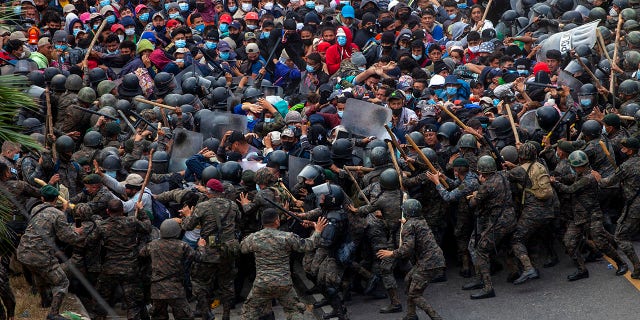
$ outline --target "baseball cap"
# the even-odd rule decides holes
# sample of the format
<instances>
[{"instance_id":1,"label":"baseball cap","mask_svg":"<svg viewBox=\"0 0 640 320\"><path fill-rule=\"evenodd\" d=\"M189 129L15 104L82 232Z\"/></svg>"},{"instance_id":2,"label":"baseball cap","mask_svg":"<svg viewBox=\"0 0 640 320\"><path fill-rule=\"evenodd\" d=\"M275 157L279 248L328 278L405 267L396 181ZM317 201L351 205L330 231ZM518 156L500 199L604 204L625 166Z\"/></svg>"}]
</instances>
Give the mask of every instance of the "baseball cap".
<instances>
[{"instance_id":1,"label":"baseball cap","mask_svg":"<svg viewBox=\"0 0 640 320\"><path fill-rule=\"evenodd\" d=\"M127 188L131 187L138 188L142 186L144 180L139 174L131 173L133 174L129 174L124 181L120 183Z\"/></svg>"},{"instance_id":2,"label":"baseball cap","mask_svg":"<svg viewBox=\"0 0 640 320\"><path fill-rule=\"evenodd\" d=\"M143 4L140 4L135 7L135 11L136 15L138 15L140 11L144 9L148 9L148 7L147 6Z\"/></svg>"},{"instance_id":3,"label":"baseball cap","mask_svg":"<svg viewBox=\"0 0 640 320\"><path fill-rule=\"evenodd\" d=\"M217 49L221 52L230 52L231 50L231 48L229 44L225 41L220 41L218 44Z\"/></svg>"},{"instance_id":4,"label":"baseball cap","mask_svg":"<svg viewBox=\"0 0 640 320\"><path fill-rule=\"evenodd\" d=\"M174 19L171 19L167 22L166 27L168 28L172 28L176 27L179 23L178 21Z\"/></svg>"},{"instance_id":5,"label":"baseball cap","mask_svg":"<svg viewBox=\"0 0 640 320\"><path fill-rule=\"evenodd\" d=\"M404 100L405 98L405 96L403 92L399 90L395 90L395 91L391 93L391 94L388 98L388 100L395 99L399 99Z\"/></svg>"},{"instance_id":6,"label":"baseball cap","mask_svg":"<svg viewBox=\"0 0 640 320\"><path fill-rule=\"evenodd\" d=\"M114 33L118 30L120 30L124 32L125 30L124 26L120 24L115 23L117 24L112 25L110 30Z\"/></svg>"},{"instance_id":7,"label":"baseball cap","mask_svg":"<svg viewBox=\"0 0 640 320\"><path fill-rule=\"evenodd\" d=\"M231 24L232 20L232 17L228 14L224 14L220 17L219 22L222 23Z\"/></svg>"},{"instance_id":8,"label":"baseball cap","mask_svg":"<svg viewBox=\"0 0 640 320\"><path fill-rule=\"evenodd\" d=\"M248 40L252 39L257 40L257 35L256 37L255 33L251 32L246 32L244 35L244 39L247 40Z\"/></svg>"},{"instance_id":9,"label":"baseball cap","mask_svg":"<svg viewBox=\"0 0 640 320\"><path fill-rule=\"evenodd\" d=\"M28 40L25 35L24 32L20 31L13 31L10 36L10 40L15 40L26 41Z\"/></svg>"},{"instance_id":10,"label":"baseball cap","mask_svg":"<svg viewBox=\"0 0 640 320\"><path fill-rule=\"evenodd\" d=\"M75 11L77 11L74 5L72 4L66 4L63 8L63 13L66 14Z\"/></svg>"},{"instance_id":11,"label":"baseball cap","mask_svg":"<svg viewBox=\"0 0 640 320\"><path fill-rule=\"evenodd\" d=\"M42 47L48 44L50 44L50 38L48 37L44 37L40 39L39 38L37 45L38 47Z\"/></svg>"},{"instance_id":12,"label":"baseball cap","mask_svg":"<svg viewBox=\"0 0 640 320\"><path fill-rule=\"evenodd\" d=\"M259 48L257 44L253 43L248 43L245 49L246 54L247 53L259 53Z\"/></svg>"},{"instance_id":13,"label":"baseball cap","mask_svg":"<svg viewBox=\"0 0 640 320\"><path fill-rule=\"evenodd\" d=\"M290 137L295 137L294 131L289 128L285 128L287 129L284 129L281 135L281 136L285 137L283 136Z\"/></svg>"},{"instance_id":14,"label":"baseball cap","mask_svg":"<svg viewBox=\"0 0 640 320\"><path fill-rule=\"evenodd\" d=\"M224 187L222 183L218 180L213 178L209 180L208 180L206 184L206 187L211 190L217 192L222 192L224 191Z\"/></svg>"},{"instance_id":15,"label":"baseball cap","mask_svg":"<svg viewBox=\"0 0 640 320\"><path fill-rule=\"evenodd\" d=\"M240 29L241 27L240 23L236 21L234 21L228 26L231 28Z\"/></svg>"}]
</instances>

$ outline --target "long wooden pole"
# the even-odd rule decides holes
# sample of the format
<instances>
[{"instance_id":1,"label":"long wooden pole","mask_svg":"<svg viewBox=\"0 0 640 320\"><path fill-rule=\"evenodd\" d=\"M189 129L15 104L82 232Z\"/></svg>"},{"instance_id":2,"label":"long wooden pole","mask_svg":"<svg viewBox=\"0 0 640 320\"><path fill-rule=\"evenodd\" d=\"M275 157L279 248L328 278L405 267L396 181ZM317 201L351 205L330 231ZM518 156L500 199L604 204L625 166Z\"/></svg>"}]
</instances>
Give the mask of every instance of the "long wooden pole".
<instances>
[{"instance_id":1,"label":"long wooden pole","mask_svg":"<svg viewBox=\"0 0 640 320\"><path fill-rule=\"evenodd\" d=\"M354 184L358 192L363 198L367 205L371 204L370 203L369 199L366 196L360 187L357 181L350 171L350 170L345 167L345 170L350 178Z\"/></svg>"},{"instance_id":2,"label":"long wooden pole","mask_svg":"<svg viewBox=\"0 0 640 320\"><path fill-rule=\"evenodd\" d=\"M147 186L149 182L152 171L153 162L152 161L153 153L156 151L152 148L149 153L148 166L142 186L139 195L136 205L135 215L136 219L139 211L138 207L142 202L142 201L145 189ZM162 130L161 129L161 125L162 124L158 123L158 131ZM155 141L157 141L159 136L159 134L157 134Z\"/></svg>"},{"instance_id":3,"label":"long wooden pole","mask_svg":"<svg viewBox=\"0 0 640 320\"><path fill-rule=\"evenodd\" d=\"M512 113L510 106L507 103L505 107L506 108L508 117L510 122L513 133L516 141L516 145L518 145L521 143L520 140L517 130L517 129ZM503 103L503 100L502 102L499 103Z\"/></svg>"},{"instance_id":4,"label":"long wooden pole","mask_svg":"<svg viewBox=\"0 0 640 320\"><path fill-rule=\"evenodd\" d=\"M618 21L616 29L616 36L614 46L614 54L613 59L611 63L611 69L610 80L609 91L612 95L614 91L615 79L615 68L613 67L617 66L618 53L620 37L621 28L623 23L623 20L621 15L618 16ZM615 105L615 99L613 99L614 103Z\"/></svg>"},{"instance_id":5,"label":"long wooden pole","mask_svg":"<svg viewBox=\"0 0 640 320\"><path fill-rule=\"evenodd\" d=\"M135 101L146 103L151 105L166 109L173 111L175 111L176 107L169 106L167 105L152 101L137 97L138 98L134 98Z\"/></svg>"},{"instance_id":6,"label":"long wooden pole","mask_svg":"<svg viewBox=\"0 0 640 320\"><path fill-rule=\"evenodd\" d=\"M435 168L431 162L422 152L417 145L408 134L405 136L407 141L418 155L428 167L431 172L435 174L439 173L438 172ZM444 178L440 178L441 183L447 188L449 187L445 179Z\"/></svg>"},{"instance_id":7,"label":"long wooden pole","mask_svg":"<svg viewBox=\"0 0 640 320\"><path fill-rule=\"evenodd\" d=\"M46 131L48 136L46 140L44 141L49 141L49 139L53 139L54 135L54 127L52 115L52 110L50 96L50 87L48 84L45 90L46 106L47 110L46 121ZM55 162L56 159L57 161L57 152L54 145L51 148L52 156Z\"/></svg>"}]
</instances>

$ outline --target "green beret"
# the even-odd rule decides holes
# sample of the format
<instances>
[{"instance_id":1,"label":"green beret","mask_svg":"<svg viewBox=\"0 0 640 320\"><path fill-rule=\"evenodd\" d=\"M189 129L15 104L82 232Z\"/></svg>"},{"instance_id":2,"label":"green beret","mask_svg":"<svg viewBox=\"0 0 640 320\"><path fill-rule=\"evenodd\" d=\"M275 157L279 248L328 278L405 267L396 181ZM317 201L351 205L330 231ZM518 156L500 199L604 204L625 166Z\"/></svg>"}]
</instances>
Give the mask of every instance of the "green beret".
<instances>
[{"instance_id":1,"label":"green beret","mask_svg":"<svg viewBox=\"0 0 640 320\"><path fill-rule=\"evenodd\" d=\"M251 184L255 183L256 174L254 171L250 170L246 170L244 171L243 171L241 179L245 184Z\"/></svg>"},{"instance_id":2,"label":"green beret","mask_svg":"<svg viewBox=\"0 0 640 320\"><path fill-rule=\"evenodd\" d=\"M636 150L640 149L640 142L637 138L631 137L632 138L627 138L622 140L621 143L622 146L626 148Z\"/></svg>"},{"instance_id":3,"label":"green beret","mask_svg":"<svg viewBox=\"0 0 640 320\"><path fill-rule=\"evenodd\" d=\"M40 190L40 194L45 198L54 198L58 196L59 194L59 190L54 187L50 185L44 185Z\"/></svg>"},{"instance_id":4,"label":"green beret","mask_svg":"<svg viewBox=\"0 0 640 320\"><path fill-rule=\"evenodd\" d=\"M616 114L611 113L604 116L603 121L606 125L612 126L617 128L620 127L621 123L620 117Z\"/></svg>"},{"instance_id":5,"label":"green beret","mask_svg":"<svg viewBox=\"0 0 640 320\"><path fill-rule=\"evenodd\" d=\"M90 165L90 162L88 158L86 157L79 157L76 162L81 166L88 165Z\"/></svg>"},{"instance_id":6,"label":"green beret","mask_svg":"<svg viewBox=\"0 0 640 320\"><path fill-rule=\"evenodd\" d=\"M469 163L465 158L459 157L455 159L452 164L452 167L469 167Z\"/></svg>"},{"instance_id":7,"label":"green beret","mask_svg":"<svg viewBox=\"0 0 640 320\"><path fill-rule=\"evenodd\" d=\"M563 140L558 142L558 148L563 151L567 153L571 153L571 152L575 151L575 147L574 147L572 142Z\"/></svg>"},{"instance_id":8,"label":"green beret","mask_svg":"<svg viewBox=\"0 0 640 320\"><path fill-rule=\"evenodd\" d=\"M102 179L101 178L98 174L92 173L94 174L90 174L84 177L83 182L85 184L89 184L89 185L102 183Z\"/></svg>"}]
</instances>

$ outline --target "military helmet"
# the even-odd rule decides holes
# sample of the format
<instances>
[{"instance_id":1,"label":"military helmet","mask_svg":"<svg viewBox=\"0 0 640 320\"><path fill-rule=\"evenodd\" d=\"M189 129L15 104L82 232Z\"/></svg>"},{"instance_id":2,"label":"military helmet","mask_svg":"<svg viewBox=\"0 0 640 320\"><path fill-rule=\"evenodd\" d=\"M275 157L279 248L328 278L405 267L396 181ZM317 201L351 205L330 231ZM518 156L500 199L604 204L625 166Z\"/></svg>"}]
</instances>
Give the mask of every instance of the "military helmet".
<instances>
[{"instance_id":1,"label":"military helmet","mask_svg":"<svg viewBox=\"0 0 640 320\"><path fill-rule=\"evenodd\" d=\"M423 134L417 131L412 131L414 132L409 133L409 137L413 140L418 147L425 147L426 145L425 139Z\"/></svg>"},{"instance_id":2,"label":"military helmet","mask_svg":"<svg viewBox=\"0 0 640 320\"><path fill-rule=\"evenodd\" d=\"M639 109L640 111L640 105L637 103L629 103L621 108L620 110L620 114L622 115L629 116L634 116Z\"/></svg>"},{"instance_id":3,"label":"military helmet","mask_svg":"<svg viewBox=\"0 0 640 320\"><path fill-rule=\"evenodd\" d=\"M27 76L28 79L31 84L36 86L43 87L45 86L45 77L43 73L38 70L35 70L30 72Z\"/></svg>"},{"instance_id":4,"label":"military helmet","mask_svg":"<svg viewBox=\"0 0 640 320\"><path fill-rule=\"evenodd\" d=\"M125 75L122 79L122 81L118 87L118 92L121 97L134 97L143 94L142 89L140 85L138 77L134 73L130 73Z\"/></svg>"},{"instance_id":5,"label":"military helmet","mask_svg":"<svg viewBox=\"0 0 640 320\"><path fill-rule=\"evenodd\" d=\"M139 159L141 160L137 160L132 164L131 169L132 172L146 172L148 169L149 164L148 160L144 159Z\"/></svg>"},{"instance_id":6,"label":"military helmet","mask_svg":"<svg viewBox=\"0 0 640 320\"><path fill-rule=\"evenodd\" d=\"M277 164L278 164L280 170L286 170L288 167L288 153L282 150L275 150L270 154L269 159L271 161Z\"/></svg>"},{"instance_id":7,"label":"military helmet","mask_svg":"<svg viewBox=\"0 0 640 320\"><path fill-rule=\"evenodd\" d=\"M90 84L94 87L98 85L101 81L106 80L107 80L107 76L104 70L100 68L94 68L89 71L88 75Z\"/></svg>"},{"instance_id":8,"label":"military helmet","mask_svg":"<svg viewBox=\"0 0 640 320\"><path fill-rule=\"evenodd\" d=\"M236 184L240 183L243 169L239 163L234 161L224 162L220 167L220 172L222 180L231 182L232 184Z\"/></svg>"},{"instance_id":9,"label":"military helmet","mask_svg":"<svg viewBox=\"0 0 640 320\"><path fill-rule=\"evenodd\" d=\"M595 7L591 9L588 16L590 21L594 21L598 20L605 21L607 16L607 13L603 8L599 7Z\"/></svg>"},{"instance_id":10,"label":"military helmet","mask_svg":"<svg viewBox=\"0 0 640 320\"><path fill-rule=\"evenodd\" d=\"M625 32L629 33L630 32L638 29L639 25L637 21L635 20L628 20L624 22L622 28Z\"/></svg>"},{"instance_id":11,"label":"military helmet","mask_svg":"<svg viewBox=\"0 0 640 320\"><path fill-rule=\"evenodd\" d=\"M244 91L242 99L243 102L255 102L258 98L263 96L263 95L262 91L256 88L252 87L247 87Z\"/></svg>"},{"instance_id":12,"label":"military helmet","mask_svg":"<svg viewBox=\"0 0 640 320\"><path fill-rule=\"evenodd\" d=\"M327 146L323 145L318 145L313 148L311 152L311 163L325 167L325 166L329 166L334 163L333 162L331 158L331 152Z\"/></svg>"},{"instance_id":13,"label":"military helmet","mask_svg":"<svg viewBox=\"0 0 640 320\"><path fill-rule=\"evenodd\" d=\"M524 161L531 161L536 159L537 157L537 149L535 145L531 143L527 142L526 142L519 147L517 153L518 151L518 158Z\"/></svg>"},{"instance_id":14,"label":"military helmet","mask_svg":"<svg viewBox=\"0 0 640 320\"><path fill-rule=\"evenodd\" d=\"M480 157L477 162L477 171L480 173L492 173L497 171L497 167L495 161L491 156L485 155L481 157Z\"/></svg>"},{"instance_id":15,"label":"military helmet","mask_svg":"<svg viewBox=\"0 0 640 320\"><path fill-rule=\"evenodd\" d=\"M376 140L371 141L366 145L365 149L372 150L376 147L382 147L387 148L387 144L382 140L378 139L374 139Z\"/></svg>"},{"instance_id":16,"label":"military helmet","mask_svg":"<svg viewBox=\"0 0 640 320\"><path fill-rule=\"evenodd\" d=\"M99 96L99 103L101 107L107 107L105 106L115 107L116 104L118 100L113 94L107 93Z\"/></svg>"},{"instance_id":17,"label":"military helmet","mask_svg":"<svg viewBox=\"0 0 640 320\"><path fill-rule=\"evenodd\" d=\"M167 152L165 151L155 151L153 154L152 158L152 162L155 166L156 163L164 163L169 162L169 156Z\"/></svg>"},{"instance_id":18,"label":"military helmet","mask_svg":"<svg viewBox=\"0 0 640 320\"><path fill-rule=\"evenodd\" d=\"M219 139L212 137L208 138L203 141L203 147L204 147L211 151L216 152L217 152L218 149L221 143Z\"/></svg>"},{"instance_id":19,"label":"military helmet","mask_svg":"<svg viewBox=\"0 0 640 320\"><path fill-rule=\"evenodd\" d=\"M345 159L347 160L352 158L353 146L352 142L348 139L344 138L340 138L335 141L332 146L331 151L331 157L334 159Z\"/></svg>"},{"instance_id":20,"label":"military helmet","mask_svg":"<svg viewBox=\"0 0 640 320\"><path fill-rule=\"evenodd\" d=\"M272 186L277 180L273 174L271 172L269 168L265 167L260 169L256 172L255 180L256 184L261 185Z\"/></svg>"},{"instance_id":21,"label":"military helmet","mask_svg":"<svg viewBox=\"0 0 640 320\"><path fill-rule=\"evenodd\" d=\"M635 50L629 50L623 53L623 69L628 72L637 70L638 69L638 65L640 62L640 53Z\"/></svg>"},{"instance_id":22,"label":"military helmet","mask_svg":"<svg viewBox=\"0 0 640 320\"><path fill-rule=\"evenodd\" d=\"M313 180L315 185L319 185L325 181L325 173L323 168L317 165L308 164L304 167L297 176L298 180L303 179L302 181L307 180Z\"/></svg>"},{"instance_id":23,"label":"military helmet","mask_svg":"<svg viewBox=\"0 0 640 320\"><path fill-rule=\"evenodd\" d=\"M65 84L65 89L69 90L70 91L76 91L74 92L80 91L83 87L83 81L81 77L79 75L75 74L70 74L67 78Z\"/></svg>"},{"instance_id":24,"label":"military helmet","mask_svg":"<svg viewBox=\"0 0 640 320\"><path fill-rule=\"evenodd\" d=\"M569 164L573 167L581 167L589 164L589 160L588 157L584 151L580 150L576 150L576 151L571 152L568 157Z\"/></svg>"},{"instance_id":25,"label":"military helmet","mask_svg":"<svg viewBox=\"0 0 640 320\"><path fill-rule=\"evenodd\" d=\"M97 92L100 97L104 95L112 92L112 90L116 88L116 83L110 80L102 80L97 86Z\"/></svg>"},{"instance_id":26,"label":"military helmet","mask_svg":"<svg viewBox=\"0 0 640 320\"><path fill-rule=\"evenodd\" d=\"M164 72L160 72L154 77L155 93L159 96L163 96L169 93L175 89L176 85L174 81L175 79L173 73Z\"/></svg>"},{"instance_id":27,"label":"military helmet","mask_svg":"<svg viewBox=\"0 0 640 320\"><path fill-rule=\"evenodd\" d=\"M421 151L427 158L430 162L435 163L438 161L437 153L432 148L426 147L424 148L422 148Z\"/></svg>"},{"instance_id":28,"label":"military helmet","mask_svg":"<svg viewBox=\"0 0 640 320\"><path fill-rule=\"evenodd\" d=\"M166 95L163 100L164 104L175 107L179 106L180 102L180 94L170 93Z\"/></svg>"},{"instance_id":29,"label":"military helmet","mask_svg":"<svg viewBox=\"0 0 640 320\"><path fill-rule=\"evenodd\" d=\"M598 29L600 32L603 38L603 40L608 41L613 39L613 33L605 26L599 26Z\"/></svg>"},{"instance_id":30,"label":"military helmet","mask_svg":"<svg viewBox=\"0 0 640 320\"><path fill-rule=\"evenodd\" d=\"M554 107L548 106L544 106L536 109L536 115L537 121L539 125L542 129L546 131L550 131L555 125L560 118L560 114L558 112Z\"/></svg>"},{"instance_id":31,"label":"military helmet","mask_svg":"<svg viewBox=\"0 0 640 320\"><path fill-rule=\"evenodd\" d=\"M44 73L44 79L46 83L50 83L55 75L57 75L61 74L61 70L57 68L53 67L48 67L44 70L43 75Z\"/></svg>"},{"instance_id":32,"label":"military helmet","mask_svg":"<svg viewBox=\"0 0 640 320\"><path fill-rule=\"evenodd\" d=\"M162 239L175 239L179 238L182 232L182 229L180 225L176 220L172 219L166 219L161 223L160 228L160 235Z\"/></svg>"},{"instance_id":33,"label":"military helmet","mask_svg":"<svg viewBox=\"0 0 640 320\"><path fill-rule=\"evenodd\" d=\"M183 79L181 87L183 93L188 93L196 95L200 94L200 92L198 84L198 79L195 77L189 77L184 79Z\"/></svg>"},{"instance_id":34,"label":"military helmet","mask_svg":"<svg viewBox=\"0 0 640 320\"><path fill-rule=\"evenodd\" d=\"M85 134L83 141L84 146L89 147L95 148L100 146L103 138L99 131L90 131Z\"/></svg>"},{"instance_id":35,"label":"military helmet","mask_svg":"<svg viewBox=\"0 0 640 320\"><path fill-rule=\"evenodd\" d=\"M403 202L402 207L403 213L405 217L412 218L418 218L422 216L422 206L420 202L418 200L414 199L408 199Z\"/></svg>"},{"instance_id":36,"label":"military helmet","mask_svg":"<svg viewBox=\"0 0 640 320\"><path fill-rule=\"evenodd\" d=\"M496 134L501 135L508 133L511 129L511 127L509 119L505 116L499 116L494 119L491 123L491 128Z\"/></svg>"},{"instance_id":37,"label":"military helmet","mask_svg":"<svg viewBox=\"0 0 640 320\"><path fill-rule=\"evenodd\" d=\"M206 168L202 170L201 177L202 183L205 184L211 179L220 179L220 173L218 169L214 166L211 165L206 167Z\"/></svg>"},{"instance_id":38,"label":"military helmet","mask_svg":"<svg viewBox=\"0 0 640 320\"><path fill-rule=\"evenodd\" d=\"M626 0L613 0L612 3L614 5L615 5L621 9L626 9L624 8L628 7L628 1Z\"/></svg>"},{"instance_id":39,"label":"military helmet","mask_svg":"<svg viewBox=\"0 0 640 320\"><path fill-rule=\"evenodd\" d=\"M635 10L630 8L624 8L620 13L618 18L621 17L625 21L631 20L635 20L637 18L637 14Z\"/></svg>"},{"instance_id":40,"label":"military helmet","mask_svg":"<svg viewBox=\"0 0 640 320\"><path fill-rule=\"evenodd\" d=\"M376 147L371 150L370 155L370 157L369 155L372 165L377 166L381 166L389 163L391 160L388 150L386 147Z\"/></svg>"},{"instance_id":41,"label":"military helmet","mask_svg":"<svg viewBox=\"0 0 640 320\"><path fill-rule=\"evenodd\" d=\"M567 11L562 14L561 19L563 22L568 23L577 23L579 24L583 22L582 14L576 11Z\"/></svg>"},{"instance_id":42,"label":"military helmet","mask_svg":"<svg viewBox=\"0 0 640 320\"><path fill-rule=\"evenodd\" d=\"M383 190L396 190L399 188L400 184L399 178L398 174L395 169L391 168L385 170L381 173L379 177L380 185Z\"/></svg>"},{"instance_id":43,"label":"military helmet","mask_svg":"<svg viewBox=\"0 0 640 320\"><path fill-rule=\"evenodd\" d=\"M589 83L585 83L587 84L584 84L580 87L578 95L580 96L587 95L593 95L597 93L597 89L596 88L593 84Z\"/></svg>"},{"instance_id":44,"label":"military helmet","mask_svg":"<svg viewBox=\"0 0 640 320\"><path fill-rule=\"evenodd\" d=\"M519 16L519 14L514 10L506 10L502 15L500 20L504 22L512 22L516 20Z\"/></svg>"},{"instance_id":45,"label":"military helmet","mask_svg":"<svg viewBox=\"0 0 640 320\"><path fill-rule=\"evenodd\" d=\"M509 145L506 146L500 150L500 154L505 161L508 161L512 163L517 163L518 159L518 151L515 146Z\"/></svg>"},{"instance_id":46,"label":"military helmet","mask_svg":"<svg viewBox=\"0 0 640 320\"><path fill-rule=\"evenodd\" d=\"M56 141L55 142L55 147L57 152L62 154L67 153L72 153L75 147L75 143L72 138L66 135L61 135L63 136L58 137Z\"/></svg>"},{"instance_id":47,"label":"military helmet","mask_svg":"<svg viewBox=\"0 0 640 320\"><path fill-rule=\"evenodd\" d=\"M93 211L90 204L86 203L78 203L73 210L73 217L82 220L86 220L90 219L91 216Z\"/></svg>"},{"instance_id":48,"label":"military helmet","mask_svg":"<svg viewBox=\"0 0 640 320\"><path fill-rule=\"evenodd\" d=\"M123 99L119 99L116 103L114 107L116 110L127 111L131 108L131 102L130 102L127 100Z\"/></svg>"},{"instance_id":49,"label":"military helmet","mask_svg":"<svg viewBox=\"0 0 640 320\"><path fill-rule=\"evenodd\" d=\"M63 92L66 90L65 85L67 77L62 74L57 74L52 77L51 82L51 88L56 92Z\"/></svg>"},{"instance_id":50,"label":"military helmet","mask_svg":"<svg viewBox=\"0 0 640 320\"><path fill-rule=\"evenodd\" d=\"M78 93L78 100L82 102L89 103L93 103L96 99L96 94L94 90L90 87L83 87Z\"/></svg>"},{"instance_id":51,"label":"military helmet","mask_svg":"<svg viewBox=\"0 0 640 320\"><path fill-rule=\"evenodd\" d=\"M226 87L222 86L223 87L218 87L213 90L212 92L213 100L215 103L219 103L224 102L225 104L229 95Z\"/></svg>"},{"instance_id":52,"label":"military helmet","mask_svg":"<svg viewBox=\"0 0 640 320\"><path fill-rule=\"evenodd\" d=\"M459 148L468 148L477 149L477 140L475 136L471 134L463 134L458 143Z\"/></svg>"},{"instance_id":53,"label":"military helmet","mask_svg":"<svg viewBox=\"0 0 640 320\"><path fill-rule=\"evenodd\" d=\"M32 133L41 131L42 125L42 123L36 118L25 118L21 124L21 126L25 128L23 132L26 134L30 134Z\"/></svg>"},{"instance_id":54,"label":"military helmet","mask_svg":"<svg viewBox=\"0 0 640 320\"><path fill-rule=\"evenodd\" d=\"M584 136L591 138L594 138L600 136L602 132L602 127L598 121L594 120L588 120L583 123L581 130Z\"/></svg>"},{"instance_id":55,"label":"military helmet","mask_svg":"<svg viewBox=\"0 0 640 320\"><path fill-rule=\"evenodd\" d=\"M636 47L640 46L640 31L631 31L626 35L625 40L630 44Z\"/></svg>"},{"instance_id":56,"label":"military helmet","mask_svg":"<svg viewBox=\"0 0 640 320\"><path fill-rule=\"evenodd\" d=\"M637 82L635 80L627 79L622 82L618 87L618 91L620 94L633 96L637 94L638 88Z\"/></svg>"},{"instance_id":57,"label":"military helmet","mask_svg":"<svg viewBox=\"0 0 640 320\"><path fill-rule=\"evenodd\" d=\"M105 170L110 171L118 171L122 169L121 161L119 156L111 154L108 154L102 161L101 167Z\"/></svg>"},{"instance_id":58,"label":"military helmet","mask_svg":"<svg viewBox=\"0 0 640 320\"><path fill-rule=\"evenodd\" d=\"M558 0L556 3L557 8L561 11L563 12L565 11L569 11L573 9L575 5L574 0Z\"/></svg>"},{"instance_id":59,"label":"military helmet","mask_svg":"<svg viewBox=\"0 0 640 320\"><path fill-rule=\"evenodd\" d=\"M453 122L446 122L441 125L439 129L438 128L437 136L439 139L444 138L448 140L450 144L451 145L455 145L460 137L461 133L460 127L459 127Z\"/></svg>"}]
</instances>

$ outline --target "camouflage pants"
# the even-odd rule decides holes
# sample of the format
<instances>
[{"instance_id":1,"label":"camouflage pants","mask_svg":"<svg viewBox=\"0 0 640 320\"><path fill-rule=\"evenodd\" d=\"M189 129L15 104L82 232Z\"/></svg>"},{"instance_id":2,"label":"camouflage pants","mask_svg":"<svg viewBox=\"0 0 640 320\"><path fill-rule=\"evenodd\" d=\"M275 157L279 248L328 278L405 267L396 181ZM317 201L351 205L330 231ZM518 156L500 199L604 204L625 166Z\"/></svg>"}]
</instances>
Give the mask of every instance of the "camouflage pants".
<instances>
[{"instance_id":1,"label":"camouflage pants","mask_svg":"<svg viewBox=\"0 0 640 320\"><path fill-rule=\"evenodd\" d=\"M127 311L127 319L140 319L144 309L142 282L137 274L127 275L116 275L106 274L102 273L98 278L97 285L97 291L106 301L110 300L119 284L122 288L123 292L123 303ZM99 316L106 316L107 312L102 305L96 305L96 314Z\"/></svg>"},{"instance_id":2,"label":"camouflage pants","mask_svg":"<svg viewBox=\"0 0 640 320\"><path fill-rule=\"evenodd\" d=\"M234 284L235 276L237 272L234 259L221 259L219 263L193 263L191 274L191 279L193 286L193 294L197 299L197 309L205 314L209 310L209 306L212 301L214 296L221 300L221 304L230 304L234 296ZM214 292L214 286L216 289Z\"/></svg>"},{"instance_id":3,"label":"camouflage pants","mask_svg":"<svg viewBox=\"0 0 640 320\"><path fill-rule=\"evenodd\" d=\"M299 320L303 319L303 313L305 309L305 305L301 303L295 291L292 286L274 286L267 283L263 284L255 282L246 300L243 305L241 319L246 320L252 320L257 319L265 315L265 310L271 311L271 300L276 299L281 306L282 304L287 319L292 320Z\"/></svg>"},{"instance_id":4,"label":"camouflage pants","mask_svg":"<svg viewBox=\"0 0 640 320\"><path fill-rule=\"evenodd\" d=\"M57 263L51 266L35 266L25 265L32 273L35 279L36 285L39 289L42 288L51 288L52 294L62 293L66 294L68 292L69 282L67 277L60 264Z\"/></svg>"},{"instance_id":5,"label":"camouflage pants","mask_svg":"<svg viewBox=\"0 0 640 320\"><path fill-rule=\"evenodd\" d=\"M485 274L489 274L490 268L490 258L492 253L497 253L497 249L500 244L500 242L512 233L515 227L515 221L504 220L500 217L493 226L488 226L479 236L476 244L475 230L472 235L468 247L474 266L479 269L480 273Z\"/></svg>"},{"instance_id":6,"label":"camouflage pants","mask_svg":"<svg viewBox=\"0 0 640 320\"><path fill-rule=\"evenodd\" d=\"M193 319L191 307L186 299L187 298L181 298L177 299L153 299L153 306L151 310L151 318L155 320L167 320L169 319L167 307L170 306L172 310L172 314L175 320L189 320Z\"/></svg>"},{"instance_id":7,"label":"camouflage pants","mask_svg":"<svg viewBox=\"0 0 640 320\"><path fill-rule=\"evenodd\" d=\"M636 268L640 265L640 261L635 251L631 242L633 236L640 231L640 217L631 217L627 216L626 218L623 216L618 220L614 238L620 249L629 259ZM631 210L637 209L639 208L632 208Z\"/></svg>"},{"instance_id":8,"label":"camouflage pants","mask_svg":"<svg viewBox=\"0 0 640 320\"><path fill-rule=\"evenodd\" d=\"M303 268L306 274L307 274L313 278L317 279L320 266L323 262L327 256L327 252L325 248L318 248L314 251L306 252L303 258Z\"/></svg>"},{"instance_id":9,"label":"camouflage pants","mask_svg":"<svg viewBox=\"0 0 640 320\"><path fill-rule=\"evenodd\" d=\"M583 245L585 241L584 235L585 224L576 225L574 221L568 221L567 228L563 240L565 246L568 254L576 263L579 269L585 269L585 263L584 258L580 252Z\"/></svg>"},{"instance_id":10,"label":"camouflage pants","mask_svg":"<svg viewBox=\"0 0 640 320\"><path fill-rule=\"evenodd\" d=\"M456 239L457 249L457 254L459 258L460 258L468 254L468 245L472 234L474 229L475 218L472 212L468 210L459 210L457 216L456 224L454 230L454 235Z\"/></svg>"},{"instance_id":11,"label":"camouflage pants","mask_svg":"<svg viewBox=\"0 0 640 320\"><path fill-rule=\"evenodd\" d=\"M614 260L619 261L620 259L618 254L614 247L615 241L609 232L605 230L602 220L596 220L591 221L589 228L589 236L594 243L597 249L604 254L608 256Z\"/></svg>"},{"instance_id":12,"label":"camouflage pants","mask_svg":"<svg viewBox=\"0 0 640 320\"><path fill-rule=\"evenodd\" d=\"M511 244L514 254L517 258L524 257L528 257L528 253L526 245L528 241L535 233L540 231L544 227L550 224L553 220L553 218L539 218L534 216L522 215L518 221L514 232L511 238Z\"/></svg>"},{"instance_id":13,"label":"camouflage pants","mask_svg":"<svg viewBox=\"0 0 640 320\"><path fill-rule=\"evenodd\" d=\"M444 268L426 269L416 264L405 277L407 300L407 314L415 314L415 310L416 306L426 311L431 308L431 307L423 296L424 291L432 279L440 275L444 272Z\"/></svg>"},{"instance_id":14,"label":"camouflage pants","mask_svg":"<svg viewBox=\"0 0 640 320\"><path fill-rule=\"evenodd\" d=\"M382 280L383 285L385 289L397 289L397 284L393 272L395 265L395 259L378 259L375 255L379 249L387 249L391 250L395 249L396 237L397 232L389 231L384 220L376 218L371 214L367 218L368 225L367 228L367 234L370 245L372 249L372 272L378 275Z\"/></svg>"},{"instance_id":15,"label":"camouflage pants","mask_svg":"<svg viewBox=\"0 0 640 320\"><path fill-rule=\"evenodd\" d=\"M342 284L342 280L344 275L344 267L339 264L335 258L327 256L323 261L319 267L318 274L318 284L322 285L325 288L329 288L340 289Z\"/></svg>"}]
</instances>

